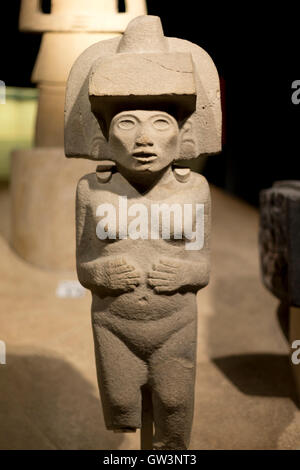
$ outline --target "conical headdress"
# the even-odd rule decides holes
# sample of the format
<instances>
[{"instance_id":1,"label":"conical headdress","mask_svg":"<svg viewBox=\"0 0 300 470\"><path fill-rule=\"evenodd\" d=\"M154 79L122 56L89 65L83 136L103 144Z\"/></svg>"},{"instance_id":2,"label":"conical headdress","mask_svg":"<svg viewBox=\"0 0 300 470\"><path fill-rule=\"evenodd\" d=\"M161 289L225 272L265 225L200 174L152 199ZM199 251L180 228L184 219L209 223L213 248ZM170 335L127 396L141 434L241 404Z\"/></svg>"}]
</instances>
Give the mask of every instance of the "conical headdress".
<instances>
[{"instance_id":1,"label":"conical headdress","mask_svg":"<svg viewBox=\"0 0 300 470\"><path fill-rule=\"evenodd\" d=\"M163 34L161 23L158 17L144 16L136 19L131 22L119 44L117 53L109 57L102 58L95 62L90 73L89 86L89 93L92 109L101 124L102 130L106 136L112 116L123 110L136 109L162 109L174 115L178 120L183 121L195 111L197 94L194 76L194 67L191 53L170 52L167 41Z\"/></svg>"},{"instance_id":2,"label":"conical headdress","mask_svg":"<svg viewBox=\"0 0 300 470\"><path fill-rule=\"evenodd\" d=\"M114 114L123 110L134 109L162 109L172 114L184 123L180 158L194 158L200 155L218 153L221 149L221 121L220 96L218 74L210 57L198 46L184 40L164 37L159 17L141 16L131 21L122 37L100 42L86 50L79 58L73 67L68 81L65 116L66 120L65 135L65 152L67 157L79 157L95 159L107 158L106 139L109 123Z\"/></svg>"}]
</instances>

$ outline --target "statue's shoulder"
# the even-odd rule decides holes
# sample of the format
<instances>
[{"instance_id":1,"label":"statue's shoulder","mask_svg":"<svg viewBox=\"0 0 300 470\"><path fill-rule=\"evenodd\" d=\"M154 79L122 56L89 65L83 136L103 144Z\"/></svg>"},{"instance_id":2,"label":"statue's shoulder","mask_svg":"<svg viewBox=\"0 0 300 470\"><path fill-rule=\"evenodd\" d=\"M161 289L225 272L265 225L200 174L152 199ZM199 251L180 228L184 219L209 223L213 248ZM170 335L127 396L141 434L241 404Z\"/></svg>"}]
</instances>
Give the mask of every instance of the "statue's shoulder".
<instances>
[{"instance_id":1,"label":"statue's shoulder","mask_svg":"<svg viewBox=\"0 0 300 470\"><path fill-rule=\"evenodd\" d=\"M89 192L95 187L96 183L96 174L97 173L94 172L87 174L80 178L77 185L77 195L84 195L84 193L88 193Z\"/></svg>"},{"instance_id":2,"label":"statue's shoulder","mask_svg":"<svg viewBox=\"0 0 300 470\"><path fill-rule=\"evenodd\" d=\"M77 193L85 192L104 189L103 185L105 185L108 183L112 183L113 177L116 173L116 166L114 162L108 161L103 161L97 167L95 172L85 175L79 180L77 187Z\"/></svg>"},{"instance_id":3,"label":"statue's shoulder","mask_svg":"<svg viewBox=\"0 0 300 470\"><path fill-rule=\"evenodd\" d=\"M209 186L207 181L205 177L202 175L194 171L187 167L178 167L174 166L173 170L176 180L185 184L190 189L195 189L199 190L199 188L200 188L205 191L205 190L209 192Z\"/></svg>"},{"instance_id":4,"label":"statue's shoulder","mask_svg":"<svg viewBox=\"0 0 300 470\"><path fill-rule=\"evenodd\" d=\"M190 183L190 190L195 196L196 200L206 201L210 200L210 190L208 182L204 176L196 172L192 171L191 170Z\"/></svg>"},{"instance_id":5,"label":"statue's shoulder","mask_svg":"<svg viewBox=\"0 0 300 470\"><path fill-rule=\"evenodd\" d=\"M209 186L208 183L206 179L203 175L198 173L191 170L191 183L194 185L199 187L199 186L208 188L209 190Z\"/></svg>"}]
</instances>

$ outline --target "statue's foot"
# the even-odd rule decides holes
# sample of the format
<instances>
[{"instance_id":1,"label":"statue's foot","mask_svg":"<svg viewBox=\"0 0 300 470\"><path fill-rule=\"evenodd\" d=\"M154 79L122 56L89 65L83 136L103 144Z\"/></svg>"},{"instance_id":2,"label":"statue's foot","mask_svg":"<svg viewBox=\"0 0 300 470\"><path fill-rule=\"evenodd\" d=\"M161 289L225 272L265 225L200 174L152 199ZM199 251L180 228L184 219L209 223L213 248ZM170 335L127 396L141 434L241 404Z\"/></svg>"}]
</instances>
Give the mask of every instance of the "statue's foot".
<instances>
[{"instance_id":1,"label":"statue's foot","mask_svg":"<svg viewBox=\"0 0 300 470\"><path fill-rule=\"evenodd\" d=\"M178 450L176 451L183 450L187 450L187 447L185 446L172 446L170 443L169 445L160 443L155 443L157 444L153 444L153 450L159 450L157 451L166 450Z\"/></svg>"},{"instance_id":2,"label":"statue's foot","mask_svg":"<svg viewBox=\"0 0 300 470\"><path fill-rule=\"evenodd\" d=\"M114 433L134 433L136 432L136 428L132 427L123 427L125 428L120 428L114 429Z\"/></svg>"}]
</instances>

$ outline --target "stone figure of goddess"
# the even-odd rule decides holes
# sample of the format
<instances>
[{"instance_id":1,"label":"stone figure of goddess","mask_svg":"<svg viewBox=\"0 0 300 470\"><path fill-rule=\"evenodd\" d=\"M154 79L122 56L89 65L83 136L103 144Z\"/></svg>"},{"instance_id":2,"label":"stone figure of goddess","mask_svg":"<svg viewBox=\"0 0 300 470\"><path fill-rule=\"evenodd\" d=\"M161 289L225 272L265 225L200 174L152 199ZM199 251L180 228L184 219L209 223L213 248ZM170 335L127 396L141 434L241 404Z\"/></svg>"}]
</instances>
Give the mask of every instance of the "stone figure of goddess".
<instances>
[{"instance_id":1,"label":"stone figure of goddess","mask_svg":"<svg viewBox=\"0 0 300 470\"><path fill-rule=\"evenodd\" d=\"M88 89L90 110L105 140L101 152L108 162L100 164L96 172L85 176L78 182L76 204L77 250L77 270L80 283L92 292L92 319L98 380L107 429L119 432L130 432L141 428L142 404L142 390L147 389L152 397L154 429L153 449L188 449L193 416L196 361L197 319L196 292L207 285L209 280L210 194L207 182L203 176L186 168L176 166L176 162L197 140L191 132L191 117L196 114L199 95L197 87L197 68L189 50L170 50L158 18L144 16L132 21L114 53L107 54L95 60L88 73Z\"/></svg>"}]
</instances>

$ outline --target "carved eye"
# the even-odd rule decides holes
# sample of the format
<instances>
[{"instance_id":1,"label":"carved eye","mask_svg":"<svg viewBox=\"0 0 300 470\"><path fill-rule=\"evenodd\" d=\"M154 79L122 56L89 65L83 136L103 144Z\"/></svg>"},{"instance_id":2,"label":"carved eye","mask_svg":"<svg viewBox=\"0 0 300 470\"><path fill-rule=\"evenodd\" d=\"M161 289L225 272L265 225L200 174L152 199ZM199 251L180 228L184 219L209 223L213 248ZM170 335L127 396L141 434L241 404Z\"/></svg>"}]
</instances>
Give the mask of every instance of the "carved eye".
<instances>
[{"instance_id":1,"label":"carved eye","mask_svg":"<svg viewBox=\"0 0 300 470\"><path fill-rule=\"evenodd\" d=\"M170 126L170 122L168 120L161 118L160 119L156 119L153 123L154 128L158 129L159 130L167 130Z\"/></svg>"},{"instance_id":2,"label":"carved eye","mask_svg":"<svg viewBox=\"0 0 300 470\"><path fill-rule=\"evenodd\" d=\"M118 127L124 130L129 130L134 128L135 126L135 121L127 118L127 119L120 120L118 123Z\"/></svg>"}]
</instances>

